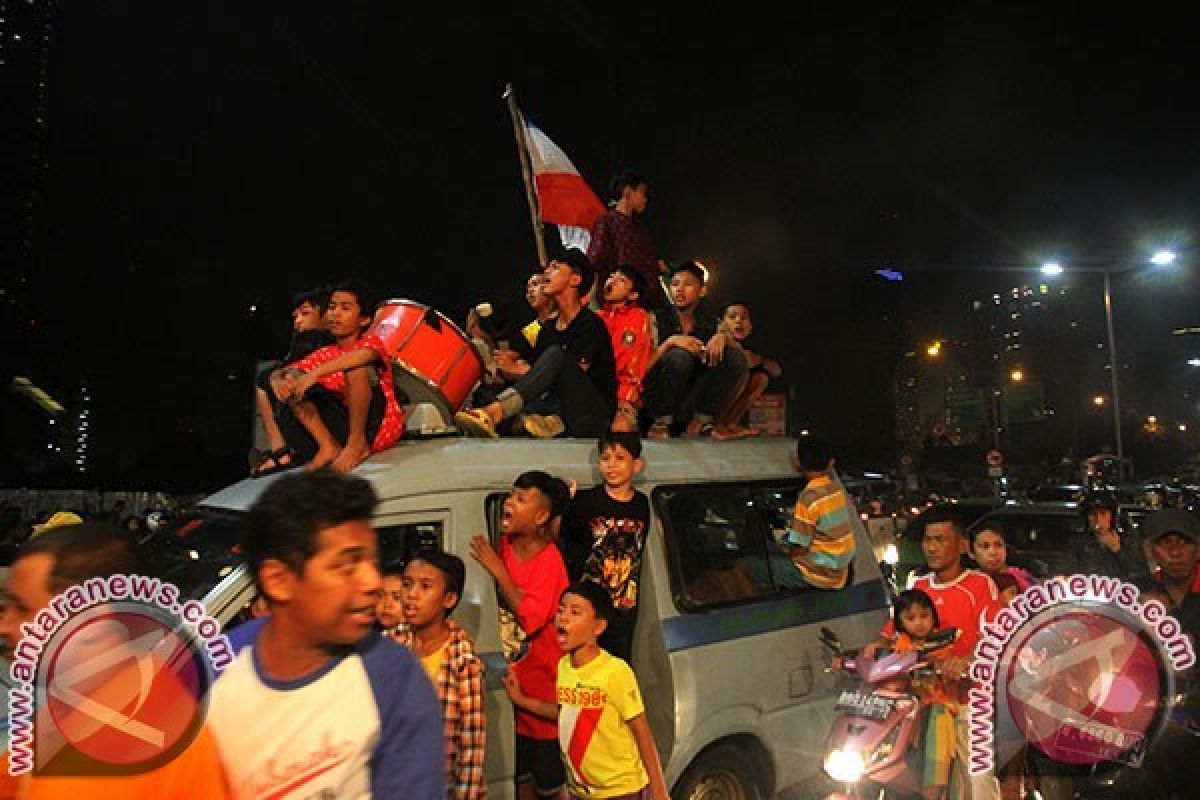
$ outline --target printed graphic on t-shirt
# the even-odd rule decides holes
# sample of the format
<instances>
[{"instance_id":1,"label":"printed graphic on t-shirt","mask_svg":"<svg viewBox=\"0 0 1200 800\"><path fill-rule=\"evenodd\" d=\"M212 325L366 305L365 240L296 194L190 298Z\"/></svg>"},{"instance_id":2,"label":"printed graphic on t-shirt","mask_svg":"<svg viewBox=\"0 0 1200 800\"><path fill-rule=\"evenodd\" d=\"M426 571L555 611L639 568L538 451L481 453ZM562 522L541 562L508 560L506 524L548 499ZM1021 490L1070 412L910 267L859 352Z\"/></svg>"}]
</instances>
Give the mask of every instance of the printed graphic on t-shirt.
<instances>
[{"instance_id":1,"label":"printed graphic on t-shirt","mask_svg":"<svg viewBox=\"0 0 1200 800\"><path fill-rule=\"evenodd\" d=\"M606 517L594 517L587 524L593 538L593 547L585 563L584 578L598 583L608 589L616 609L631 609L637 607L638 569L645 533L645 521L638 519Z\"/></svg>"}]
</instances>

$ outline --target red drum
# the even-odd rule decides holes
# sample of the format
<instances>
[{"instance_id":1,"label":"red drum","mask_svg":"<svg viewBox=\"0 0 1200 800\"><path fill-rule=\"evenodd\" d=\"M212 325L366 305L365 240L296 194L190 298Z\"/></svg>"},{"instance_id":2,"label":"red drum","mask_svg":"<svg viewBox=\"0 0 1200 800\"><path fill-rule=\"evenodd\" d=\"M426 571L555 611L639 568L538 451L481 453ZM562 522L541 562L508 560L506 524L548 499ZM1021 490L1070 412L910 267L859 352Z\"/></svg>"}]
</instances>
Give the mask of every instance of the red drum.
<instances>
[{"instance_id":1,"label":"red drum","mask_svg":"<svg viewBox=\"0 0 1200 800\"><path fill-rule=\"evenodd\" d=\"M434 404L447 420L452 420L455 412L461 409L480 382L485 372L484 362L466 334L446 316L428 306L404 299L392 299L381 305L369 330L380 337L387 347L396 368L393 372L396 385L413 403L429 402Z\"/></svg>"}]
</instances>

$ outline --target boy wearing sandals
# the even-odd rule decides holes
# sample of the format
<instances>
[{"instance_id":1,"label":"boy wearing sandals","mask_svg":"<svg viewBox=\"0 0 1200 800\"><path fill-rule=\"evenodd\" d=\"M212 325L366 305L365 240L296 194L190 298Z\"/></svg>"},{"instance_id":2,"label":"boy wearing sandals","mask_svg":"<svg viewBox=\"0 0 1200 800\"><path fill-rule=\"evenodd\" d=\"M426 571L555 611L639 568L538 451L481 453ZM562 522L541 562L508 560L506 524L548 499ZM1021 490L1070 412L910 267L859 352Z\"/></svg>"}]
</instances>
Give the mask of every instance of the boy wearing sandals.
<instances>
[{"instance_id":1,"label":"boy wearing sandals","mask_svg":"<svg viewBox=\"0 0 1200 800\"><path fill-rule=\"evenodd\" d=\"M656 312L658 343L646 375L646 405L644 413L650 422L647 438L666 439L685 421L684 434L690 436L710 436L715 439L731 438L716 428L717 417L733 398L747 371L746 359L740 348L728 346L733 342L729 335L718 330L718 317L704 300L707 290L707 271L697 262L685 262L672 273L669 291L671 305Z\"/></svg>"},{"instance_id":2,"label":"boy wearing sandals","mask_svg":"<svg viewBox=\"0 0 1200 800\"><path fill-rule=\"evenodd\" d=\"M256 382L255 395L256 405L266 432L269 450L254 452L251 477L260 477L296 466L297 455L287 443L286 428L299 428L299 422L291 414L290 409L277 409L273 406L270 382L271 372L278 367L278 363L258 374ZM291 315L293 326L293 333L289 351L281 363L287 364L300 360L320 348L335 343L335 339L326 329L325 312L329 302L329 291L319 288L298 293L293 297ZM276 420L279 414L283 415L283 420Z\"/></svg>"}]
</instances>

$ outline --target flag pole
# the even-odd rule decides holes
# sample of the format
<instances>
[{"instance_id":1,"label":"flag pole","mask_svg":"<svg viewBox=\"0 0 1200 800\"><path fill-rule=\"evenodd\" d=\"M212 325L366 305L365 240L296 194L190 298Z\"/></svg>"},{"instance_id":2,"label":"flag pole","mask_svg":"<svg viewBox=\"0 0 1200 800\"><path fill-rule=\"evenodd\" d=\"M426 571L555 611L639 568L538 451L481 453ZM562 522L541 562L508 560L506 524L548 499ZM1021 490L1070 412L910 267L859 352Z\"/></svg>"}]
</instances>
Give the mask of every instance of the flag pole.
<instances>
[{"instance_id":1,"label":"flag pole","mask_svg":"<svg viewBox=\"0 0 1200 800\"><path fill-rule=\"evenodd\" d=\"M539 264L544 268L548 262L543 228L540 218L534 186L523 117L516 103L512 83L507 83L503 96L507 103L513 125L522 175L533 229Z\"/></svg>"}]
</instances>

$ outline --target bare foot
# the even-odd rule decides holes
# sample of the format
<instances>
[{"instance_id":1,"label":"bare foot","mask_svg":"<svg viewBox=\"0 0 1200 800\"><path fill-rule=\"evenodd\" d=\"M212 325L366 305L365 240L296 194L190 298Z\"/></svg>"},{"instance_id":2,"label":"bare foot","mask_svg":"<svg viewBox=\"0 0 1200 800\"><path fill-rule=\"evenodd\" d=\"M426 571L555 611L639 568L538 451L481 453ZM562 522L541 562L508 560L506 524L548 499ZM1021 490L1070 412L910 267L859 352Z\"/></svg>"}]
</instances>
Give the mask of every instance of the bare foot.
<instances>
[{"instance_id":1,"label":"bare foot","mask_svg":"<svg viewBox=\"0 0 1200 800\"><path fill-rule=\"evenodd\" d=\"M347 442L346 446L342 448L341 452L332 462L331 466L335 471L347 473L363 462L371 453L370 447L365 443L357 443Z\"/></svg>"},{"instance_id":2,"label":"bare foot","mask_svg":"<svg viewBox=\"0 0 1200 800\"><path fill-rule=\"evenodd\" d=\"M305 467L306 471L315 471L333 463L341 453L341 448L332 447L334 448L320 448L309 463Z\"/></svg>"}]
</instances>

